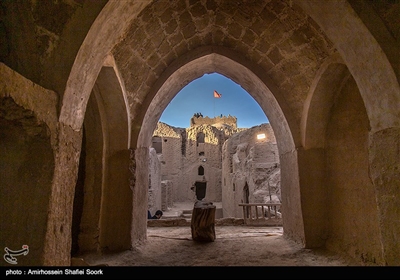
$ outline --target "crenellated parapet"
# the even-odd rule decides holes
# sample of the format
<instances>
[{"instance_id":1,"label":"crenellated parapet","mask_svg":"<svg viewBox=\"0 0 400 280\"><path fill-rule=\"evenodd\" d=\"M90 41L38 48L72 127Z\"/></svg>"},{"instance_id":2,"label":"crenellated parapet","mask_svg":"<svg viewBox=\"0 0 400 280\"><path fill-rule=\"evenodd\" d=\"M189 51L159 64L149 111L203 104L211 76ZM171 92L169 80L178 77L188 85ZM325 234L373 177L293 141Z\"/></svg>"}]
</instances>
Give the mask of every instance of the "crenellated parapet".
<instances>
[{"instance_id":1,"label":"crenellated parapet","mask_svg":"<svg viewBox=\"0 0 400 280\"><path fill-rule=\"evenodd\" d=\"M190 126L207 125L216 126L224 124L224 125L228 125L234 128L237 128L237 118L233 116L227 115L229 116L223 116L222 114L219 116L211 118L207 116L205 117L202 116L201 113L197 113L195 114L194 114L190 121Z\"/></svg>"}]
</instances>

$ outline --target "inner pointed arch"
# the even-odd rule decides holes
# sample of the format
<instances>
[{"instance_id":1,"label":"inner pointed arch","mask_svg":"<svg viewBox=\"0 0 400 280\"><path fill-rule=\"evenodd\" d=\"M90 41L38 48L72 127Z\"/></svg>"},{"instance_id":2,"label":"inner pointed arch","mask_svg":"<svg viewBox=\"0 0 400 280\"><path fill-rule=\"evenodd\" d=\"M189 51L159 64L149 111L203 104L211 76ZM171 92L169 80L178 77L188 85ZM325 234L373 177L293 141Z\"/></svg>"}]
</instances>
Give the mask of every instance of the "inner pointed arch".
<instances>
[{"instance_id":1,"label":"inner pointed arch","mask_svg":"<svg viewBox=\"0 0 400 280\"><path fill-rule=\"evenodd\" d=\"M305 149L318 148L324 148L325 144L326 131L332 108L335 99L342 86L351 75L340 56L337 54L326 60L317 73L309 92L303 108L303 112L301 122L301 131L302 145Z\"/></svg>"},{"instance_id":2,"label":"inner pointed arch","mask_svg":"<svg viewBox=\"0 0 400 280\"><path fill-rule=\"evenodd\" d=\"M260 106L270 121L272 127L278 140L281 152L293 150L299 139L298 129L296 124L292 120L291 115L282 96L268 77L264 76L262 71L255 66L244 60L242 55L223 48L223 47L208 46L199 48L178 59L164 73L157 82L156 88L153 88L154 96L147 110L143 120L145 127L143 125L139 133L137 147L146 147L150 145L152 133L164 110L179 91L189 83L205 74L218 73L225 76L243 87L255 100Z\"/></svg>"}]
</instances>

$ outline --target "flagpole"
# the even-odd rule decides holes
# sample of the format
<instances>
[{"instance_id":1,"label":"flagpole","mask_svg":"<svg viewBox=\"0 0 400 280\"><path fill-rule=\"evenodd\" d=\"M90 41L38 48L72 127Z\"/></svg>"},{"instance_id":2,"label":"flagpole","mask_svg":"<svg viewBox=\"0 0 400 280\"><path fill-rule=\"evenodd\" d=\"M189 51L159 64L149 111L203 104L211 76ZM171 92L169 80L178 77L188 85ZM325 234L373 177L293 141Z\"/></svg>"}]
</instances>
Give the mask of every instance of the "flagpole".
<instances>
[{"instance_id":1,"label":"flagpole","mask_svg":"<svg viewBox=\"0 0 400 280\"><path fill-rule=\"evenodd\" d=\"M214 106L214 118L215 116L215 99L217 98L213 98L214 102L213 101L214 105L213 108Z\"/></svg>"},{"instance_id":2,"label":"flagpole","mask_svg":"<svg viewBox=\"0 0 400 280\"><path fill-rule=\"evenodd\" d=\"M217 98L221 98L221 94L219 94L215 89L213 95L214 99L213 97L214 101L214 118L215 116L215 99Z\"/></svg>"}]
</instances>

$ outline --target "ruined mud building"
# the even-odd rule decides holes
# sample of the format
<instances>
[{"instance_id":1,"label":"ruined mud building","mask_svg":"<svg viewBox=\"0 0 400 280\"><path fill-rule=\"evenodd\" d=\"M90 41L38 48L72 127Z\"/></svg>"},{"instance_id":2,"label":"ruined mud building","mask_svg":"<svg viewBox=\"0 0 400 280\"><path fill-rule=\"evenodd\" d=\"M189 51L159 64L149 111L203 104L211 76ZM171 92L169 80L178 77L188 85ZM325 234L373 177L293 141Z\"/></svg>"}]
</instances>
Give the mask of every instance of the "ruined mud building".
<instances>
[{"instance_id":1,"label":"ruined mud building","mask_svg":"<svg viewBox=\"0 0 400 280\"><path fill-rule=\"evenodd\" d=\"M190 120L190 128L178 128L159 122L153 134L152 147L150 151L149 192L149 208L153 214L157 209L167 210L172 207L174 202L193 202L204 199L213 202L222 202L222 217L242 217L243 213L237 203L242 202L264 202L269 201L267 197L276 199L280 191L279 157L275 139L271 126L267 123L251 128L237 128L237 118L233 116L204 117L200 115L194 115ZM257 134L263 134L265 138L257 140ZM274 187L270 187L271 181L275 181Z\"/></svg>"}]
</instances>

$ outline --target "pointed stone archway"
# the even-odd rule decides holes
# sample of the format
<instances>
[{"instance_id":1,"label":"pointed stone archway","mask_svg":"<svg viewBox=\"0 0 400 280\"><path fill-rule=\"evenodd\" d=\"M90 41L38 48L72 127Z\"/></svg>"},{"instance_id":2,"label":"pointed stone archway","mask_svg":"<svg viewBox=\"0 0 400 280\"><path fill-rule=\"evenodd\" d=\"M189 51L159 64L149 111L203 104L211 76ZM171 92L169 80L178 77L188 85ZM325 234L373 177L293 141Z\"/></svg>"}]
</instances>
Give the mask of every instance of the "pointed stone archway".
<instances>
[{"instance_id":1,"label":"pointed stone archway","mask_svg":"<svg viewBox=\"0 0 400 280\"><path fill-rule=\"evenodd\" d=\"M81 251L121 250L130 248L131 244L130 235L130 225L129 221L131 217L129 213L123 210L132 208L132 193L126 185L131 176L128 168L130 160L130 154L128 147L130 131L128 114L124 96L115 69L110 66L104 66L101 70L95 84L87 106L84 123L84 140L82 150L85 154L84 161L79 162L82 176L78 178L77 186L82 185L83 200L81 217L77 216L76 227L80 228L78 239L78 246Z\"/></svg>"},{"instance_id":2,"label":"pointed stone archway","mask_svg":"<svg viewBox=\"0 0 400 280\"><path fill-rule=\"evenodd\" d=\"M137 147L144 149L151 144L151 136L162 113L172 98L188 83L206 73L211 73L215 72L224 75L243 87L258 103L267 115L275 134L277 140L282 169L281 176L282 193L290 193L290 196L286 197L286 203L282 204L283 211L296 213L295 216L288 217L284 224L297 229L292 237L303 242L304 238L299 195L298 174L293 166L297 163L296 146L300 145L299 129L293 119L292 114L282 97L280 91L263 71L258 66L251 63L245 59L239 54L223 47L211 46L204 46L196 49L175 61L158 80L157 84L152 88L145 103L150 104L143 118L143 123L147 123L146 127L141 127L140 131L133 131L131 139L138 139ZM145 181L136 181L140 185L145 184ZM290 209L285 210L285 206L290 205Z\"/></svg>"}]
</instances>

